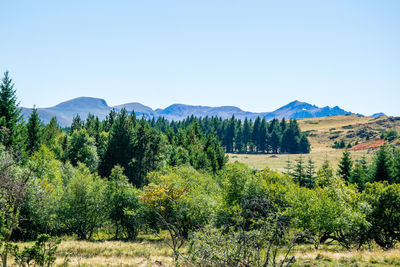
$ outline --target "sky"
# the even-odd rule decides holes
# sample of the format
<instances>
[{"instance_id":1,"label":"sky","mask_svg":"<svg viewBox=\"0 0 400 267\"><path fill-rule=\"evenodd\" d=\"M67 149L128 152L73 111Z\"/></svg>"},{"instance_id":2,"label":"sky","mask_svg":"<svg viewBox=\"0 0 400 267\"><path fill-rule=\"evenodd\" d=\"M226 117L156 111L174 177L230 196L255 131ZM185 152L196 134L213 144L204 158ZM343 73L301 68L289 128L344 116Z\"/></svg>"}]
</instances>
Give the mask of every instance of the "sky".
<instances>
[{"instance_id":1,"label":"sky","mask_svg":"<svg viewBox=\"0 0 400 267\"><path fill-rule=\"evenodd\" d=\"M214 106L229 105L255 112L271 111L294 100L304 101L319 106L337 106L353 112L370 115L376 112L383 112L389 115L400 116L400 1L341 0L313 1L194 0L90 1L0 0L0 73L8 70L14 81L21 107L48 107L79 96L103 97L110 106L132 102L139 102L154 108L163 108L174 103Z\"/></svg>"}]
</instances>

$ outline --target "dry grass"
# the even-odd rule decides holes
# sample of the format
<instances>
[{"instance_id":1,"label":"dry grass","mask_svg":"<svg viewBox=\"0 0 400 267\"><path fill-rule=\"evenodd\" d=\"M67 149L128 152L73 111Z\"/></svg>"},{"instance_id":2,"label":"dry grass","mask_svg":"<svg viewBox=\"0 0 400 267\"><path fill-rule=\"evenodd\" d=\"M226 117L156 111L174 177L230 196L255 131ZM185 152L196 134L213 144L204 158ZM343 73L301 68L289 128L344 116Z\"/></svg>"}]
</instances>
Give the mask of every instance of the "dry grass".
<instances>
[{"instance_id":1,"label":"dry grass","mask_svg":"<svg viewBox=\"0 0 400 267\"><path fill-rule=\"evenodd\" d=\"M333 167L337 167L336 166L342 155L343 150L336 149L332 149L328 151L317 151L313 150L310 154L305 154L301 155L297 154L229 154L229 162L233 162L238 161L246 164L251 168L259 169L263 169L267 167L283 172L287 165L287 160L291 161L292 166L298 158L302 155L305 164L309 157L315 162L316 169L320 167L326 159L329 160ZM359 160L364 154L368 160L372 155L372 153L368 151L351 151L352 158L355 160Z\"/></svg>"},{"instance_id":2,"label":"dry grass","mask_svg":"<svg viewBox=\"0 0 400 267\"><path fill-rule=\"evenodd\" d=\"M362 143L369 142L359 132L368 132L371 136L371 140L376 140L380 138L380 131L391 129L395 129L400 133L400 120L386 117L375 118L367 117L363 117L355 115L344 115L340 116L336 116L297 120L302 131L308 132L310 144L312 149L310 154L302 155L305 161L310 157L314 161L317 168L321 166L327 158L334 167L342 155L343 149L333 149L332 146L335 141L343 140L347 143L351 142L353 145L355 142ZM294 162L301 155L285 154L279 154L275 155L271 154L228 154L230 162L238 161L246 164L252 168L261 169L268 167L280 171L284 171L288 160ZM369 159L375 150L373 149L365 149L367 150L351 151L352 156L354 160L359 160L364 155Z\"/></svg>"},{"instance_id":3,"label":"dry grass","mask_svg":"<svg viewBox=\"0 0 400 267\"><path fill-rule=\"evenodd\" d=\"M133 242L113 241L95 241L91 242L87 241L71 241L62 241L58 248L56 264L59 266L67 260L69 266L172 266L173 262L171 256L171 249L163 241L159 240L149 241L149 240ZM31 243L18 243L21 247L26 246L30 246L34 243L30 242Z\"/></svg>"},{"instance_id":4,"label":"dry grass","mask_svg":"<svg viewBox=\"0 0 400 267\"><path fill-rule=\"evenodd\" d=\"M294 254L296 258L296 262L298 266L400 266L400 249L394 249L386 251L380 249L366 250L344 251L331 251L320 249L322 250L306 251L307 252L299 251Z\"/></svg>"},{"instance_id":5,"label":"dry grass","mask_svg":"<svg viewBox=\"0 0 400 267\"><path fill-rule=\"evenodd\" d=\"M128 242L114 241L93 242L83 241L73 241L63 241L60 245L57 254L57 265L61 265L65 260L65 256L68 255L69 262L68 266L173 266L173 262L171 258L171 251L167 245L159 240L157 241ZM313 249L310 245L298 245L291 255L294 255L296 260L295 266L400 266L400 249L396 249L385 251L378 248L374 248L370 250L359 250L350 251L344 250L335 245L324 245L318 250ZM20 243L21 246L30 245L33 243Z\"/></svg>"}]
</instances>

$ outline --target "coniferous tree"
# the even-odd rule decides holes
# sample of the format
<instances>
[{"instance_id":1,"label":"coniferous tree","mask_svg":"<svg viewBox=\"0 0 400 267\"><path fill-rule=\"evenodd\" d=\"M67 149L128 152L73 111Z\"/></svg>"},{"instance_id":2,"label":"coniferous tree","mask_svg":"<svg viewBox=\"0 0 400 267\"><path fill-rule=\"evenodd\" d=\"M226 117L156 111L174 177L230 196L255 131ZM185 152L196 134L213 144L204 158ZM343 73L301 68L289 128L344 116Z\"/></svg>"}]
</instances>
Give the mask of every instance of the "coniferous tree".
<instances>
[{"instance_id":1,"label":"coniferous tree","mask_svg":"<svg viewBox=\"0 0 400 267\"><path fill-rule=\"evenodd\" d=\"M267 147L268 132L267 127L266 119L264 117L261 121L259 128L257 140L257 147L259 152L263 153L266 151Z\"/></svg>"},{"instance_id":2,"label":"coniferous tree","mask_svg":"<svg viewBox=\"0 0 400 267\"><path fill-rule=\"evenodd\" d=\"M287 125L285 118L282 118L281 122L280 123L281 132L283 133L286 129Z\"/></svg>"},{"instance_id":3,"label":"coniferous tree","mask_svg":"<svg viewBox=\"0 0 400 267\"><path fill-rule=\"evenodd\" d=\"M350 178L353 165L353 163L350 152L346 149L343 153L342 157L339 163L338 175L342 177L345 181L349 181Z\"/></svg>"},{"instance_id":4,"label":"coniferous tree","mask_svg":"<svg viewBox=\"0 0 400 267\"><path fill-rule=\"evenodd\" d=\"M394 149L393 154L392 175L392 181L396 183L400 183L400 149L398 148L396 149Z\"/></svg>"},{"instance_id":5,"label":"coniferous tree","mask_svg":"<svg viewBox=\"0 0 400 267\"><path fill-rule=\"evenodd\" d=\"M287 125L282 137L282 144L281 151L286 152L294 154L299 152L299 139L300 131L297 122L294 120L290 120L289 125Z\"/></svg>"},{"instance_id":6,"label":"coniferous tree","mask_svg":"<svg viewBox=\"0 0 400 267\"><path fill-rule=\"evenodd\" d=\"M34 152L38 150L40 146L41 140L40 131L41 133L41 123L39 117L37 113L37 109L34 107L32 110L32 112L27 124L27 144L26 149L30 157Z\"/></svg>"},{"instance_id":7,"label":"coniferous tree","mask_svg":"<svg viewBox=\"0 0 400 267\"><path fill-rule=\"evenodd\" d=\"M315 186L315 165L314 160L313 162L310 156L308 159L308 160L306 168L306 172L305 177L306 179L305 186L309 188L314 188Z\"/></svg>"},{"instance_id":8,"label":"coniferous tree","mask_svg":"<svg viewBox=\"0 0 400 267\"><path fill-rule=\"evenodd\" d=\"M388 151L388 147L385 145L380 148L375 157L374 160L373 181L378 181L376 182L383 181L390 181L391 179L391 175L390 156Z\"/></svg>"},{"instance_id":9,"label":"coniferous tree","mask_svg":"<svg viewBox=\"0 0 400 267\"><path fill-rule=\"evenodd\" d=\"M294 166L292 174L294 182L303 187L306 186L306 170L304 166L304 161L302 156L300 156L296 161L296 165Z\"/></svg>"},{"instance_id":10,"label":"coniferous tree","mask_svg":"<svg viewBox=\"0 0 400 267\"><path fill-rule=\"evenodd\" d=\"M6 148L12 147L16 150L21 149L21 146L23 146L21 125L22 120L21 111L18 106L20 105L17 100L16 91L14 88L14 84L12 80L9 76L8 70L6 71L3 78L0 83L0 121L1 133L2 141Z\"/></svg>"},{"instance_id":11,"label":"coniferous tree","mask_svg":"<svg viewBox=\"0 0 400 267\"><path fill-rule=\"evenodd\" d=\"M279 133L277 129L274 129L271 134L270 141L270 145L273 153L277 154L280 146L281 146L281 138Z\"/></svg>"},{"instance_id":12,"label":"coniferous tree","mask_svg":"<svg viewBox=\"0 0 400 267\"><path fill-rule=\"evenodd\" d=\"M163 141L159 133L154 129L149 127L149 126L143 117L139 122L134 132L133 137L131 141L132 154L132 158L129 164L129 168L127 172L127 175L131 182L138 187L142 187L147 184L146 177L147 173L154 170L158 169L163 159L164 150L164 146Z\"/></svg>"},{"instance_id":13,"label":"coniferous tree","mask_svg":"<svg viewBox=\"0 0 400 267\"><path fill-rule=\"evenodd\" d=\"M233 151L233 145L235 134L235 119L233 115L232 118L228 121L227 126L225 130L224 142L226 149L226 150L228 153L232 153Z\"/></svg>"},{"instance_id":14,"label":"coniferous tree","mask_svg":"<svg viewBox=\"0 0 400 267\"><path fill-rule=\"evenodd\" d=\"M310 144L305 134L301 134L301 136L299 140L299 146L298 153L309 153L311 149L310 146Z\"/></svg>"},{"instance_id":15,"label":"coniferous tree","mask_svg":"<svg viewBox=\"0 0 400 267\"><path fill-rule=\"evenodd\" d=\"M120 113L116 116L115 120L112 125L109 135L109 139L105 151L104 156L100 165L99 172L102 176L107 177L110 175L112 169L115 165L119 165L124 168L125 175L126 175L131 179L133 178L127 173L130 173L130 163L133 156L133 151L131 146L132 142L133 131L131 121L128 117L127 111L123 108Z\"/></svg>"},{"instance_id":16,"label":"coniferous tree","mask_svg":"<svg viewBox=\"0 0 400 267\"><path fill-rule=\"evenodd\" d=\"M255 152L257 152L258 141L259 133L260 129L261 119L260 117L257 117L254 123L252 133L252 142L255 147Z\"/></svg>"},{"instance_id":17,"label":"coniferous tree","mask_svg":"<svg viewBox=\"0 0 400 267\"><path fill-rule=\"evenodd\" d=\"M365 156L362 156L361 160L355 164L354 168L352 170L351 175L349 180L352 184L353 183L357 184L358 189L361 191L365 189L365 185L369 180L369 171L367 162Z\"/></svg>"},{"instance_id":18,"label":"coniferous tree","mask_svg":"<svg viewBox=\"0 0 400 267\"><path fill-rule=\"evenodd\" d=\"M248 150L249 143L251 140L251 133L252 135L251 128L251 124L247 118L248 117L246 117L243 124L243 135L242 133L243 140L244 152L247 152Z\"/></svg>"},{"instance_id":19,"label":"coniferous tree","mask_svg":"<svg viewBox=\"0 0 400 267\"><path fill-rule=\"evenodd\" d=\"M84 126L85 123L84 122L79 115L78 113L73 119L70 129L71 134L72 133L76 130L81 130Z\"/></svg>"}]
</instances>

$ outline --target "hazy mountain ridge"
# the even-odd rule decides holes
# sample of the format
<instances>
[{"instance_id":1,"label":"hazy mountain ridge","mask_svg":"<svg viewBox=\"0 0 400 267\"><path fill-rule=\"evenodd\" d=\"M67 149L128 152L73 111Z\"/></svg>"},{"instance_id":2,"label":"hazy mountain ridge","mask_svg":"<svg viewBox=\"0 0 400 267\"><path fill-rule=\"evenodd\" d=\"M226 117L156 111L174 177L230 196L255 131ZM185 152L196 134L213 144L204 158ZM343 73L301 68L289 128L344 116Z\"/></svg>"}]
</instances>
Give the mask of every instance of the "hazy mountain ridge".
<instances>
[{"instance_id":1,"label":"hazy mountain ridge","mask_svg":"<svg viewBox=\"0 0 400 267\"><path fill-rule=\"evenodd\" d=\"M257 116L264 117L268 120L275 118L281 119L284 118L288 119L293 118L298 119L350 114L354 113L346 111L336 106L332 108L327 106L322 108L305 102L294 101L272 112L263 112L259 113L246 111L234 106L222 106L218 107L200 106L181 104L174 104L169 106L164 109L153 109L140 103L135 102L123 104L112 107L110 107L104 99L88 97L80 97L67 101L63 102L55 106L47 108L38 108L39 116L44 123L48 123L52 117L56 117L61 126L65 127L70 125L74 116L78 114L84 120L89 113L99 117L100 119L104 119L112 109L118 111L125 107L130 113L133 109L137 116L156 117L164 117L169 120L181 120L189 116L193 115L197 117L216 116L223 118L229 118L233 115L237 118L242 119L246 118L254 120ZM25 120L28 120L31 112L31 108L22 108L22 112Z\"/></svg>"}]
</instances>

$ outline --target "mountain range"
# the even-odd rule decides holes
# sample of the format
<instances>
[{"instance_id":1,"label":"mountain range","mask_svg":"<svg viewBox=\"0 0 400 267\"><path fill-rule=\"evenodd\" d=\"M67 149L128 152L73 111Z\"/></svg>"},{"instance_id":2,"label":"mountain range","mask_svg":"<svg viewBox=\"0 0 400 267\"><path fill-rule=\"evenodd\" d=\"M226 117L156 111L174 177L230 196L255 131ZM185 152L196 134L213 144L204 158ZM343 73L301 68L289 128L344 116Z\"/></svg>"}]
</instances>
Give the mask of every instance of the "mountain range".
<instances>
[{"instance_id":1,"label":"mountain range","mask_svg":"<svg viewBox=\"0 0 400 267\"><path fill-rule=\"evenodd\" d=\"M55 106L47 108L37 108L40 119L47 124L54 116L62 127L66 127L70 125L73 118L78 114L83 120L90 114L97 116L101 119L104 119L112 109L119 111L124 108L129 112L135 111L135 114L140 117L145 116L149 118L154 117L163 117L169 120L181 120L189 116L193 115L197 117L214 116L225 118L229 118L233 115L237 118L242 119L246 118L254 120L257 116L264 117L268 120L275 118L281 119L284 118L288 119L292 118L297 119L329 116L350 114L354 113L342 109L337 106L333 107L318 107L305 102L301 102L296 100L272 112L261 112L259 113L246 111L234 106L222 106L218 107L200 106L181 104L173 104L164 109L153 109L140 103L135 102L109 107L104 99L88 97L81 97L63 102ZM27 121L33 109L27 108L22 108L22 113L25 120Z\"/></svg>"}]
</instances>

